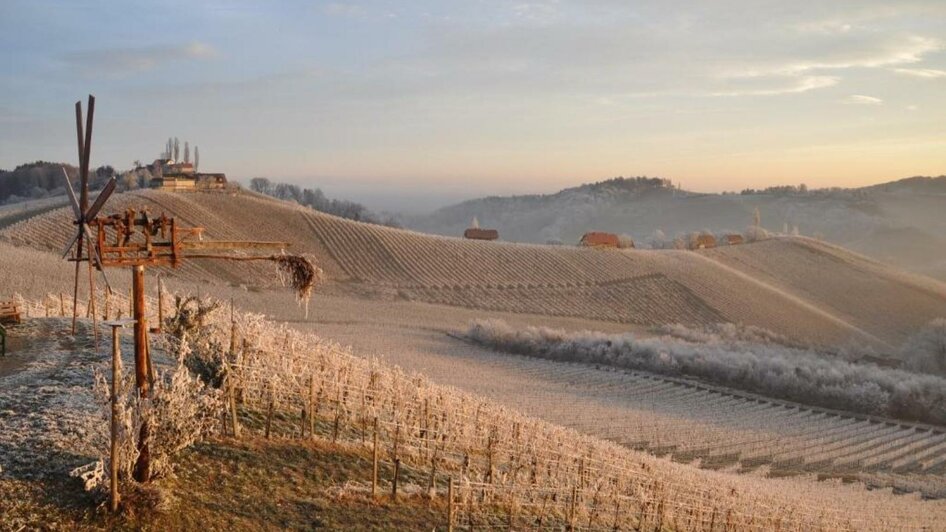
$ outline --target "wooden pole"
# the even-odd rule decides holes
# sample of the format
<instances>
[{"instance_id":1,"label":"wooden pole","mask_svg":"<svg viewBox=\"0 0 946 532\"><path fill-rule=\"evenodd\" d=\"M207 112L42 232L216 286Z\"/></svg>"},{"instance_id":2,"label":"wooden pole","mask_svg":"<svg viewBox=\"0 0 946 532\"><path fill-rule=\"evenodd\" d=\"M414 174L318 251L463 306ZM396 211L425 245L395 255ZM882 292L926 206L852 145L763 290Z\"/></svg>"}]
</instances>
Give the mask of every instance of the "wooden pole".
<instances>
[{"instance_id":1,"label":"wooden pole","mask_svg":"<svg viewBox=\"0 0 946 532\"><path fill-rule=\"evenodd\" d=\"M394 473L392 485L392 501L396 502L397 498L397 491L399 475L400 465L401 462L399 458L395 458L394 463Z\"/></svg>"},{"instance_id":2,"label":"wooden pole","mask_svg":"<svg viewBox=\"0 0 946 532\"><path fill-rule=\"evenodd\" d=\"M309 390L308 413L309 432L310 438L315 438L315 414L314 410L315 400L315 376L311 374L309 382Z\"/></svg>"},{"instance_id":3,"label":"wooden pole","mask_svg":"<svg viewBox=\"0 0 946 532\"><path fill-rule=\"evenodd\" d=\"M265 429L265 438L270 439L272 421L274 412L274 394L271 392L270 402L269 403L267 419Z\"/></svg>"},{"instance_id":4,"label":"wooden pole","mask_svg":"<svg viewBox=\"0 0 946 532\"><path fill-rule=\"evenodd\" d=\"M374 417L373 440L373 453L372 451L373 460L372 495L373 500L377 494L379 462L378 441L378 418Z\"/></svg>"},{"instance_id":5,"label":"wooden pole","mask_svg":"<svg viewBox=\"0 0 946 532\"><path fill-rule=\"evenodd\" d=\"M233 428L233 435L236 439L240 437L240 429L236 404L236 385L235 374L232 367L227 363L227 365L228 400L231 419L231 423Z\"/></svg>"},{"instance_id":6,"label":"wooden pole","mask_svg":"<svg viewBox=\"0 0 946 532\"><path fill-rule=\"evenodd\" d=\"M144 280L144 266L133 266L132 298L133 316L135 320L134 329L135 367L136 386L140 398L147 398L150 394L151 383L149 377L150 362L147 346L147 326L145 313ZM134 475L136 480L140 482L149 482L151 475L149 445L150 429L147 423L142 423L138 444L139 455L135 467Z\"/></svg>"},{"instance_id":7,"label":"wooden pole","mask_svg":"<svg viewBox=\"0 0 946 532\"><path fill-rule=\"evenodd\" d=\"M108 320L110 316L110 307L111 289L108 287L106 287L105 295L104 318L106 320Z\"/></svg>"},{"instance_id":8,"label":"wooden pole","mask_svg":"<svg viewBox=\"0 0 946 532\"><path fill-rule=\"evenodd\" d=\"M159 334L162 333L163 323L164 319L163 310L163 285L162 278L158 276L157 302L158 308L158 322L156 327L155 332Z\"/></svg>"},{"instance_id":9,"label":"wooden pole","mask_svg":"<svg viewBox=\"0 0 946 532\"><path fill-rule=\"evenodd\" d=\"M121 375L121 359L119 330L123 325L119 323L111 323L112 331L112 372L111 395L111 437L110 460L110 508L113 513L117 512L120 499L118 488L118 461L119 449L118 436L120 423L119 418L118 392Z\"/></svg>"},{"instance_id":10,"label":"wooden pole","mask_svg":"<svg viewBox=\"0 0 946 532\"><path fill-rule=\"evenodd\" d=\"M64 294L61 291L59 295L60 301L60 316L65 318Z\"/></svg>"},{"instance_id":11,"label":"wooden pole","mask_svg":"<svg viewBox=\"0 0 946 532\"><path fill-rule=\"evenodd\" d=\"M448 481L447 497L448 501L447 508L447 522L448 520L447 528L448 532L453 532L454 516L454 496L453 498L454 484L453 477L450 477Z\"/></svg>"}]
</instances>

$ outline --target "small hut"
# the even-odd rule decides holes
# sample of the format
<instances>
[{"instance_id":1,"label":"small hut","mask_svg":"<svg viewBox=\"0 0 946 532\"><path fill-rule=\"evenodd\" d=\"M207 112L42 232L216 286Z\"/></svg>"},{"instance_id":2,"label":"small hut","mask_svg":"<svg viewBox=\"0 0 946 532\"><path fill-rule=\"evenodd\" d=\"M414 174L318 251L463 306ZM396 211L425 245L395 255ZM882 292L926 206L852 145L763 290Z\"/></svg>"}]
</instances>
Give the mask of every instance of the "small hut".
<instances>
[{"instance_id":1,"label":"small hut","mask_svg":"<svg viewBox=\"0 0 946 532\"><path fill-rule=\"evenodd\" d=\"M725 238L727 245L740 245L744 243L744 237L740 234L727 234Z\"/></svg>"},{"instance_id":2,"label":"small hut","mask_svg":"<svg viewBox=\"0 0 946 532\"><path fill-rule=\"evenodd\" d=\"M618 236L612 233L598 232L586 232L581 239L579 245L584 247L607 248L618 248L620 244Z\"/></svg>"}]
</instances>

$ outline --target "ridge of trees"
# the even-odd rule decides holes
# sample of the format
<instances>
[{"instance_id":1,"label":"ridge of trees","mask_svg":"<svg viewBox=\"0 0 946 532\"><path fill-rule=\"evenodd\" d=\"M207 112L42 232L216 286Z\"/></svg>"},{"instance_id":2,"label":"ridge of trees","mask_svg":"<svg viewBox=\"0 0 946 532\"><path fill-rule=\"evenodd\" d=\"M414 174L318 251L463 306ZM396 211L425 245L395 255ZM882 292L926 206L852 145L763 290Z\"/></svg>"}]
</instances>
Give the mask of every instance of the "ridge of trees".
<instances>
[{"instance_id":1,"label":"ridge of trees","mask_svg":"<svg viewBox=\"0 0 946 532\"><path fill-rule=\"evenodd\" d=\"M317 211L357 221L392 227L400 227L399 223L391 216L382 216L373 212L363 205L352 201L340 199L330 199L318 188L303 188L297 185L272 181L264 177L251 178L249 186L250 190L282 200L294 202Z\"/></svg>"}]
</instances>

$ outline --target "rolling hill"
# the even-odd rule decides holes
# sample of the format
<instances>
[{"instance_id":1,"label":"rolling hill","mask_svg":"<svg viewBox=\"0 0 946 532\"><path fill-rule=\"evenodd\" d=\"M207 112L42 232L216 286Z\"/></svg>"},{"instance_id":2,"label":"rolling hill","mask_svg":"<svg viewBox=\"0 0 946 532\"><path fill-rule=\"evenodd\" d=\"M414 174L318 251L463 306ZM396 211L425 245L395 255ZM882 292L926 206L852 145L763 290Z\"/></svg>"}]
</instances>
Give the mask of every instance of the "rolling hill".
<instances>
[{"instance_id":1,"label":"rolling hill","mask_svg":"<svg viewBox=\"0 0 946 532\"><path fill-rule=\"evenodd\" d=\"M766 328L801 343L835 347L852 341L889 349L925 323L946 313L946 285L927 278L904 273L844 249L807 238L781 237L758 243L697 252L662 250L596 250L573 247L470 241L353 222L250 193L192 195L144 191L116 195L108 207L114 211L143 206L155 213L170 212L186 224L204 226L208 238L227 239L284 240L292 242L294 251L315 254L331 281L328 292L385 300L407 300L474 309L575 318L649 326L676 323L691 325L731 322ZM70 212L63 207L11 225L0 231L0 240L50 251L59 250L71 232ZM274 285L273 273L264 265L193 261L168 275L187 280L214 280L235 286L264 287Z\"/></svg>"},{"instance_id":2,"label":"rolling hill","mask_svg":"<svg viewBox=\"0 0 946 532\"><path fill-rule=\"evenodd\" d=\"M646 247L658 229L670 238L677 234L703 230L718 232L741 231L750 224L754 210L759 209L764 227L771 231L790 232L797 226L802 235L819 235L827 240L892 264L946 280L946 221L941 214L946 208L946 175L936 178L917 177L863 188L804 191L788 187L742 194L700 194L677 189L662 180L621 178L565 189L555 194L481 198L446 207L428 215L405 219L407 226L418 230L447 235L460 235L475 216L484 227L498 228L502 240L538 243L552 241L575 243L585 231L597 230L629 234Z\"/></svg>"}]
</instances>

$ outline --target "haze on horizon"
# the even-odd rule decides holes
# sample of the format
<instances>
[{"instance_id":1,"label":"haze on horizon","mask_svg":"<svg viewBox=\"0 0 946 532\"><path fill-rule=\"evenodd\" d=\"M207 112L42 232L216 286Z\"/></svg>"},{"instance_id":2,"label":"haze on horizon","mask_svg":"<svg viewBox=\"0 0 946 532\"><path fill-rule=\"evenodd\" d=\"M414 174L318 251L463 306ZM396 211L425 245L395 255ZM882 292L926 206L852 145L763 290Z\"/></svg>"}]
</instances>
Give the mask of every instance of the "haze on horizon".
<instances>
[{"instance_id":1,"label":"haze on horizon","mask_svg":"<svg viewBox=\"0 0 946 532\"><path fill-rule=\"evenodd\" d=\"M691 190L716 191L805 182L811 187L864 185L908 176L946 174L946 3L935 1L747 2L570 1L380 2L58 2L39 0L7 0L0 5L0 169L37 159L72 162L75 158L71 103L91 92L98 97L93 163L129 167L132 161L154 159L169 134L201 146L201 166L243 181L256 175L317 187L380 207L424 206L485 194L544 192L619 175L665 176Z\"/></svg>"}]
</instances>

